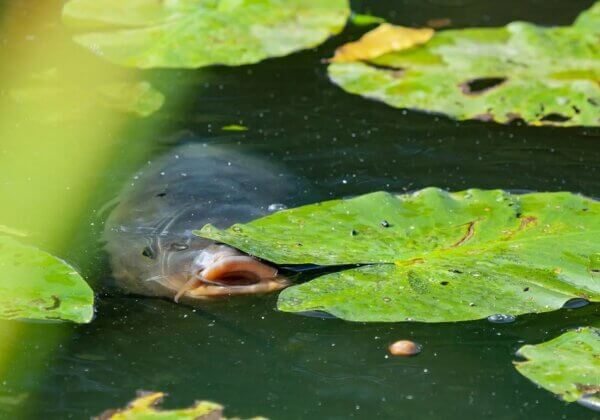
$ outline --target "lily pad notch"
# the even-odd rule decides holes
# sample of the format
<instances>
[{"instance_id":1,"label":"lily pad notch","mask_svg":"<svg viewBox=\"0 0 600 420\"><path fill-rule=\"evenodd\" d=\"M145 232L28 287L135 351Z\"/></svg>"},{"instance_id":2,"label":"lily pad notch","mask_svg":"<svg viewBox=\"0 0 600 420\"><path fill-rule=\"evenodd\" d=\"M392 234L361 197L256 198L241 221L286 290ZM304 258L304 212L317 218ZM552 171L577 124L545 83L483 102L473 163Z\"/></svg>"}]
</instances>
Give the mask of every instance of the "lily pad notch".
<instances>
[{"instance_id":1,"label":"lily pad notch","mask_svg":"<svg viewBox=\"0 0 600 420\"><path fill-rule=\"evenodd\" d=\"M324 311L344 320L368 322L395 322L402 321L449 322L482 319L494 314L516 315L551 311L560 308L570 299L581 298L594 302L600 301L600 202L572 193L534 193L519 195L500 190L470 190L452 193L436 188L427 188L414 193L398 195L382 192L373 193L346 200L334 200L282 211L244 224L238 224L222 231L208 224L195 234L224 243L277 265L310 264L321 266L356 266L320 276L308 282L287 288L278 297L278 309L289 312Z\"/></svg>"}]
</instances>

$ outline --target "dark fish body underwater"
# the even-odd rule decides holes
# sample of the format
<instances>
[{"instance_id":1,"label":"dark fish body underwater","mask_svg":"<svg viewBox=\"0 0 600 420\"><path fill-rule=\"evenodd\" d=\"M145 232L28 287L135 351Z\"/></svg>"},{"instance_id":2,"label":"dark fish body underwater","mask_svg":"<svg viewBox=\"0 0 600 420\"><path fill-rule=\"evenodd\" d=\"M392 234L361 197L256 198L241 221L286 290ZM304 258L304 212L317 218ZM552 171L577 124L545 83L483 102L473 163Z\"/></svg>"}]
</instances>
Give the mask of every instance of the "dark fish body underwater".
<instances>
[{"instance_id":1,"label":"dark fish body underwater","mask_svg":"<svg viewBox=\"0 0 600 420\"><path fill-rule=\"evenodd\" d=\"M118 286L128 293L191 300L216 296L267 292L281 289L289 283L276 269L236 250L195 236L191 232L209 223L222 228L237 223L243 223L268 214L270 204L287 202L296 191L293 179L285 174L275 165L234 151L232 147L216 146L194 143L177 147L163 156L151 161L133 177L131 183L120 195L119 202L106 221L104 236L113 274Z\"/></svg>"}]
</instances>

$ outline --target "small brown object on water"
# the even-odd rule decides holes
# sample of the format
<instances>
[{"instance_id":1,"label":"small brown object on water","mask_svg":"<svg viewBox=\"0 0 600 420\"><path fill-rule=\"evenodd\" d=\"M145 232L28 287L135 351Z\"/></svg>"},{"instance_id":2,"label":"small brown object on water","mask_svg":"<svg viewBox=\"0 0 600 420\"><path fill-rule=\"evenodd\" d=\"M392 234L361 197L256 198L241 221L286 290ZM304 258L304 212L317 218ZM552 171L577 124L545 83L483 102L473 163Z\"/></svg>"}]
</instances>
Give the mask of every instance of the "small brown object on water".
<instances>
[{"instance_id":1,"label":"small brown object on water","mask_svg":"<svg viewBox=\"0 0 600 420\"><path fill-rule=\"evenodd\" d=\"M391 355L397 356L413 356L419 354L423 347L419 344L409 340L400 340L391 344L388 349Z\"/></svg>"}]
</instances>

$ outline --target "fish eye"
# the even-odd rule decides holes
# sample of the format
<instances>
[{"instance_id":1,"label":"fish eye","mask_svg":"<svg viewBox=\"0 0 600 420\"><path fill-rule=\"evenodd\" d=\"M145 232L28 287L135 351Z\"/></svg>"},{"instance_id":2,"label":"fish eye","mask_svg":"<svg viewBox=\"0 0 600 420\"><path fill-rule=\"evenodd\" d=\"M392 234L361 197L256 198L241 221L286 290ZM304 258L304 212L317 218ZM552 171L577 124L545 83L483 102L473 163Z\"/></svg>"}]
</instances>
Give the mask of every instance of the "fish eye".
<instances>
[{"instance_id":1,"label":"fish eye","mask_svg":"<svg viewBox=\"0 0 600 420\"><path fill-rule=\"evenodd\" d=\"M142 255L146 257L151 259L155 259L156 257L156 255L154 251L150 246L147 246L143 249L142 254Z\"/></svg>"}]
</instances>

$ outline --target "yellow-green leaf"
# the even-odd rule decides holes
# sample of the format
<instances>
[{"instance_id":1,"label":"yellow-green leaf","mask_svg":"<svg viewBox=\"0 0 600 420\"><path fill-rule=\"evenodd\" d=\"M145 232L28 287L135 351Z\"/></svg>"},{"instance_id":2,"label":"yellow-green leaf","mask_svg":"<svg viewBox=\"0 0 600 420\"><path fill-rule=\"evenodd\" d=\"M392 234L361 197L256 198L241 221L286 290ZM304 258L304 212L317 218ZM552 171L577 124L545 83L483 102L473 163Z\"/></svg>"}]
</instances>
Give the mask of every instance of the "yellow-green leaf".
<instances>
[{"instance_id":1,"label":"yellow-green leaf","mask_svg":"<svg viewBox=\"0 0 600 420\"><path fill-rule=\"evenodd\" d=\"M361 36L360 40L343 45L336 50L331 62L344 63L367 60L377 57L390 52L404 50L426 42L433 36L434 32L431 28L416 29L392 25L385 23Z\"/></svg>"},{"instance_id":2,"label":"yellow-green leaf","mask_svg":"<svg viewBox=\"0 0 600 420\"><path fill-rule=\"evenodd\" d=\"M166 394L161 392L152 392L148 393L143 393L137 398L131 402L124 409L109 410L99 416L98 420L141 420L152 419L185 420L227 420L222 416L223 408L221 405L207 401L198 401L192 407L187 408L168 410L163 410L158 407ZM254 420L267 420L258 417Z\"/></svg>"}]
</instances>

